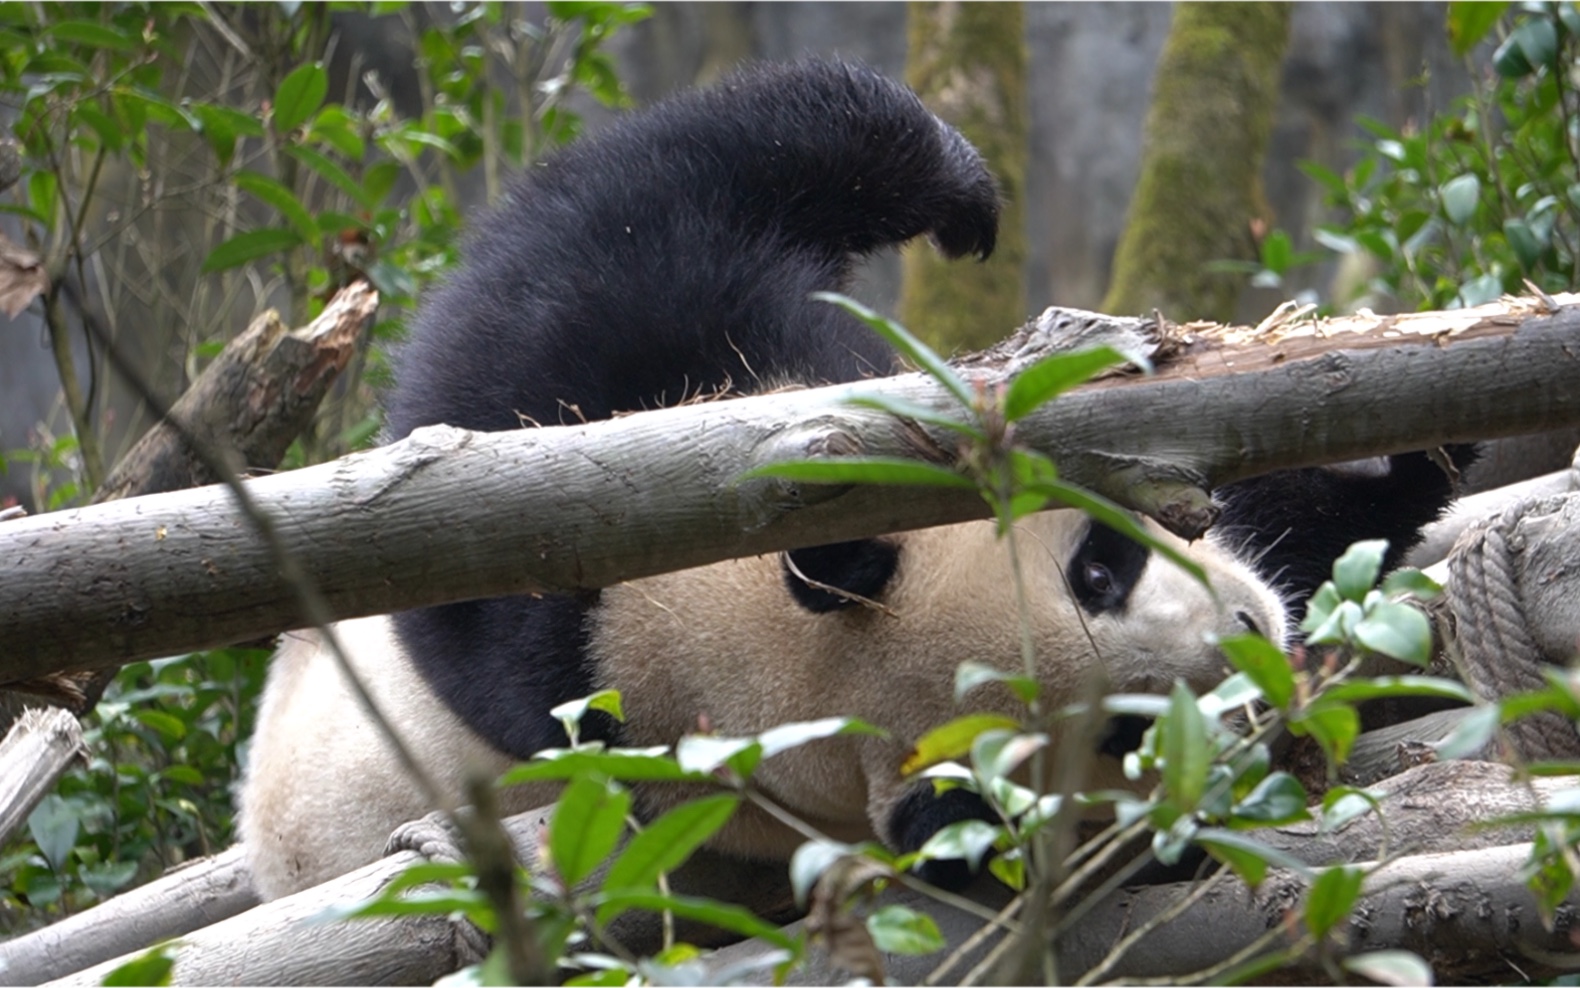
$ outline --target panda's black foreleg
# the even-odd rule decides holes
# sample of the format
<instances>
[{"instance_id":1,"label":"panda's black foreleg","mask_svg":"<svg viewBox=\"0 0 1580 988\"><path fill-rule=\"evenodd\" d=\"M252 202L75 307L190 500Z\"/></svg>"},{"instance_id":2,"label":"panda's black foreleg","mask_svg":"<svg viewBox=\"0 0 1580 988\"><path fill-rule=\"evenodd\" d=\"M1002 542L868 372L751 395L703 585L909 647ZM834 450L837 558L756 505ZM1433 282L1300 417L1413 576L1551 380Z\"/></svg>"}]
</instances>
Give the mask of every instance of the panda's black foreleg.
<instances>
[{"instance_id":1,"label":"panda's black foreleg","mask_svg":"<svg viewBox=\"0 0 1580 988\"><path fill-rule=\"evenodd\" d=\"M1251 561L1261 575L1284 594L1298 613L1307 597L1330 576L1332 564L1352 542L1380 538L1389 540L1384 569L1394 567L1419 540L1422 527L1436 519L1455 495L1455 478L1427 451L1400 454L1361 463L1280 471L1226 485L1216 492L1223 510L1217 527L1223 538ZM1473 445L1457 444L1442 449L1457 472L1473 463L1477 452Z\"/></svg>"},{"instance_id":2,"label":"panda's black foreleg","mask_svg":"<svg viewBox=\"0 0 1580 988\"><path fill-rule=\"evenodd\" d=\"M891 814L889 830L894 846L904 854L919 850L935 833L954 823L974 819L995 823L1000 819L978 794L958 787L938 794L930 781L915 787L897 804ZM923 862L914 871L922 880L943 889L958 891L970 885L976 873L964 859L941 859Z\"/></svg>"}]
</instances>

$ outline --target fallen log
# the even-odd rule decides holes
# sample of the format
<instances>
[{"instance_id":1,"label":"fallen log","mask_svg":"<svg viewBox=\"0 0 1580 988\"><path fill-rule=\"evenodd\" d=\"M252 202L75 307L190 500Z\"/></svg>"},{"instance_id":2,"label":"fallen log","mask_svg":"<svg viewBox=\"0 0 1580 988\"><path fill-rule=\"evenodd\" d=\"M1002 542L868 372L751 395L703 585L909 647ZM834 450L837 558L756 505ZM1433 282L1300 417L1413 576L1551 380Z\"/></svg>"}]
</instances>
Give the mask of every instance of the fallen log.
<instances>
[{"instance_id":1,"label":"fallen log","mask_svg":"<svg viewBox=\"0 0 1580 988\"><path fill-rule=\"evenodd\" d=\"M941 488L890 490L801 485L780 481L737 482L752 467L803 457L855 453L952 461L954 436L847 404L853 395L886 395L958 415L956 402L930 379L915 374L836 387L671 408L585 425L485 435L436 426L386 448L247 484L276 525L282 545L317 579L334 615L343 618L492 595L587 588L739 556L982 517L987 507L970 492ZM1207 488L1264 471L1580 423L1580 305L1565 295L1554 312L1541 300L1515 300L1463 311L1237 329L1169 326L1053 309L1010 341L962 365L966 376L990 392L1048 350L1097 339L1145 347L1161 369L1150 378L1111 376L1070 392L1017 424L1018 439L1054 457L1066 479L1111 495L1189 535L1199 534L1214 517ZM63 668L102 668L142 658L254 639L303 623L274 555L223 488L211 487L13 521L0 528L0 681L25 679Z\"/></svg>"},{"instance_id":2,"label":"fallen log","mask_svg":"<svg viewBox=\"0 0 1580 988\"><path fill-rule=\"evenodd\" d=\"M28 708L21 714L0 743L0 842L6 841L56 783L73 761L85 755L81 726L71 713L59 709Z\"/></svg>"},{"instance_id":3,"label":"fallen log","mask_svg":"<svg viewBox=\"0 0 1580 988\"><path fill-rule=\"evenodd\" d=\"M135 953L167 939L179 937L240 914L258 905L241 847L233 847L217 855L185 863L153 881L118 896L98 906L35 931L0 943L0 985L30 985L64 977L107 960Z\"/></svg>"}]
</instances>

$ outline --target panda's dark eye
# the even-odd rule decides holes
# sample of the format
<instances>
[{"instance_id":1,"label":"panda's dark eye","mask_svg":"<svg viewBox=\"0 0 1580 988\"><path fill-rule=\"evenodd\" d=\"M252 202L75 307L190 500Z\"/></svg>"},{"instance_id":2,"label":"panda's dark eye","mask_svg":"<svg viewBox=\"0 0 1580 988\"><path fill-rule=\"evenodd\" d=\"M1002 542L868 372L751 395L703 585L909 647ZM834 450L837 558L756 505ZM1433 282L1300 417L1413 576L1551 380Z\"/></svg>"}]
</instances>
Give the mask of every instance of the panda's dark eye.
<instances>
[{"instance_id":1,"label":"panda's dark eye","mask_svg":"<svg viewBox=\"0 0 1580 988\"><path fill-rule=\"evenodd\" d=\"M1093 593L1100 596L1110 594L1113 589L1113 575L1107 567L1099 563L1090 562L1085 565L1084 575L1087 588Z\"/></svg>"},{"instance_id":2,"label":"panda's dark eye","mask_svg":"<svg viewBox=\"0 0 1580 988\"><path fill-rule=\"evenodd\" d=\"M1080 606L1092 615L1122 610L1144 571L1150 555L1146 548L1128 537L1093 521L1068 564L1066 575L1070 588Z\"/></svg>"}]
</instances>

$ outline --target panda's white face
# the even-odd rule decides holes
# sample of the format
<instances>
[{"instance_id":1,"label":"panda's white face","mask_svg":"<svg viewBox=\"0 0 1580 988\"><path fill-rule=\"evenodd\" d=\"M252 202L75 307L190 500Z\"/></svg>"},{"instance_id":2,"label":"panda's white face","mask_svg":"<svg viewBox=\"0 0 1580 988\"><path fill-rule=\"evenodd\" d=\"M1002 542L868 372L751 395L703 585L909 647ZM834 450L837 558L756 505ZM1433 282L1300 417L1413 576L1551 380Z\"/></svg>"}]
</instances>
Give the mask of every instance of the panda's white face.
<instances>
[{"instance_id":1,"label":"panda's white face","mask_svg":"<svg viewBox=\"0 0 1580 988\"><path fill-rule=\"evenodd\" d=\"M603 686L621 690L626 706L628 744L667 744L702 724L723 734L750 734L782 723L837 715L861 717L889 731L891 740L841 739L797 749L764 764L758 781L828 831L860 836L865 822L878 823L902 795L897 766L920 734L969 709L1020 712L1006 690L989 687L957 704L952 693L956 666L969 659L1018 672L1022 666L1018 610L1010 557L989 522L978 522L898 535L899 565L878 599L884 610L857 606L818 614L799 605L787 591L779 557L756 557L638 581L605 590L592 624L591 655ZM1256 628L1277 642L1286 631L1286 612L1277 595L1228 552L1207 540L1189 546L1148 522L1153 533L1190 553L1208 571L1217 599L1185 572L1070 510L1033 514L1017 524L1017 536L1039 678L1048 709L1074 701L1095 683L1107 692L1166 692L1178 678L1200 692L1221 681L1227 665L1210 639ZM789 853L776 843L790 836L745 821L724 837L724 850L758 856ZM1092 785L1121 785L1116 759L1099 759L1103 769Z\"/></svg>"}]
</instances>

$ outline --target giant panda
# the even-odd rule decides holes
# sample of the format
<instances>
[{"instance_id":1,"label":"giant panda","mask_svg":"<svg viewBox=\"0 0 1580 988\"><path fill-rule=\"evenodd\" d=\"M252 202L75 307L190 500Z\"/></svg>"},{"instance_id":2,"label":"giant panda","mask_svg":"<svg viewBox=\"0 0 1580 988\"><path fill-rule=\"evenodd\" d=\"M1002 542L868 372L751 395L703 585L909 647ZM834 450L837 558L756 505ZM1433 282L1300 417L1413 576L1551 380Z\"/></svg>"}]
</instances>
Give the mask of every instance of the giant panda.
<instances>
[{"instance_id":1,"label":"giant panda","mask_svg":"<svg viewBox=\"0 0 1580 988\"><path fill-rule=\"evenodd\" d=\"M986 257L995 245L999 193L979 154L905 88L856 63L814 60L744 69L719 84L631 114L528 171L470 234L459 271L424 303L386 405L391 440L434 422L487 431L599 418L713 392L852 381L895 370L895 358L873 333L810 293L845 287L855 259L924 234L946 255ZM986 812L974 797L901 778L900 765L918 735L957 714L953 671L966 658L1019 669L1020 639L1008 557L990 522L976 522L750 558L615 585L596 593L468 601L338 624L354 666L425 767L455 801L465 766L492 773L566 739L550 707L605 687L623 693L626 723L592 725L606 739L634 746L669 744L702 725L731 736L835 714L864 718L889 735L830 738L766 760L754 777L765 793L829 836L914 849L945 824ZM1233 534L1187 544L1145 522L1208 571L1217 598L1149 550L1072 510L1046 511L1018 522L1039 674L1052 708L1069 701L1095 677L1116 692L1165 692L1177 679L1203 691L1221 679L1226 664L1208 640L1250 629L1281 639L1291 618L1276 571L1311 546L1269 528L1300 524L1293 514L1269 521L1256 505L1285 492L1251 482L1226 500ZM270 671L240 798L239 828L259 893L274 899L376 859L392 829L430 808L367 721L316 632L287 634ZM744 806L712 843L716 851L749 859L787 860L801 838L760 811ZM1343 515L1326 523L1338 546L1367 535L1409 541L1420 521ZM1105 744L1090 784L1122 785L1115 748ZM503 794L508 813L544 804L553 793L528 787ZM640 789L640 811L656 815L680 797L673 788ZM966 706L1016 712L1007 691L982 687ZM1428 521L1445 499L1432 479L1411 494ZM1332 487L1328 474L1295 477L1296 488Z\"/></svg>"}]
</instances>

